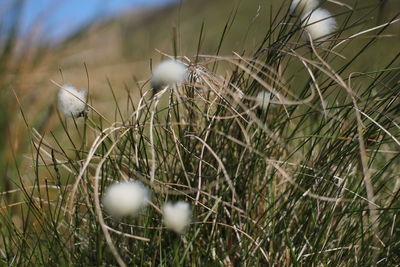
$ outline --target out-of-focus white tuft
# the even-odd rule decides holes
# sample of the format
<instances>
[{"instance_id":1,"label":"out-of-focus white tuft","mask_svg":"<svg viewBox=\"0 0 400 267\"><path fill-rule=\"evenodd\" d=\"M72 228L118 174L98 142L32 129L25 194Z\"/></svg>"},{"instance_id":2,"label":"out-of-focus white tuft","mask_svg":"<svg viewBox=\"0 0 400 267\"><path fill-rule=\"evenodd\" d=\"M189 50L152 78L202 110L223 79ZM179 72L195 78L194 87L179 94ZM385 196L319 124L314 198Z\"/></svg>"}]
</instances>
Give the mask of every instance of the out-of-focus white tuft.
<instances>
[{"instance_id":1,"label":"out-of-focus white tuft","mask_svg":"<svg viewBox=\"0 0 400 267\"><path fill-rule=\"evenodd\" d=\"M305 32L302 37L309 41L308 33L313 40L323 41L328 39L336 29L337 26L336 21L332 16L330 12L326 10L322 9L317 9L313 11L304 15L302 19L303 21L303 25Z\"/></svg>"},{"instance_id":2,"label":"out-of-focus white tuft","mask_svg":"<svg viewBox=\"0 0 400 267\"><path fill-rule=\"evenodd\" d=\"M256 101L259 106L264 110L268 109L269 105L270 105L270 101L272 97L271 96L272 94L270 92L266 91L263 91L259 92L256 98L257 101Z\"/></svg>"},{"instance_id":3,"label":"out-of-focus white tuft","mask_svg":"<svg viewBox=\"0 0 400 267\"><path fill-rule=\"evenodd\" d=\"M180 201L173 204L169 202L166 203L163 208L163 215L164 223L167 228L172 230L178 233L183 233L186 227L190 224L191 220L191 214L190 205L186 202Z\"/></svg>"},{"instance_id":4,"label":"out-of-focus white tuft","mask_svg":"<svg viewBox=\"0 0 400 267\"><path fill-rule=\"evenodd\" d=\"M165 86L172 86L176 84L180 84L186 77L187 69L185 65L177 61L173 60L168 60L161 63L154 69L153 74L151 81L152 86L154 89L156 91Z\"/></svg>"},{"instance_id":5,"label":"out-of-focus white tuft","mask_svg":"<svg viewBox=\"0 0 400 267\"><path fill-rule=\"evenodd\" d=\"M59 90L58 97L58 106L59 110L63 113L65 117L79 117L85 114L86 109L87 93L87 89L79 90L72 86L65 83Z\"/></svg>"},{"instance_id":6,"label":"out-of-focus white tuft","mask_svg":"<svg viewBox=\"0 0 400 267\"><path fill-rule=\"evenodd\" d=\"M111 215L117 217L130 216L134 216L138 214L142 208L148 205L149 200L150 196L148 189L141 183L137 181L131 181L127 182L115 183L108 187L105 194L103 198L103 204L107 212Z\"/></svg>"},{"instance_id":7,"label":"out-of-focus white tuft","mask_svg":"<svg viewBox=\"0 0 400 267\"><path fill-rule=\"evenodd\" d=\"M318 7L319 3L319 1L317 0L293 0L291 4L290 9L289 11L291 15L295 15L297 16L303 14L308 13Z\"/></svg>"}]
</instances>

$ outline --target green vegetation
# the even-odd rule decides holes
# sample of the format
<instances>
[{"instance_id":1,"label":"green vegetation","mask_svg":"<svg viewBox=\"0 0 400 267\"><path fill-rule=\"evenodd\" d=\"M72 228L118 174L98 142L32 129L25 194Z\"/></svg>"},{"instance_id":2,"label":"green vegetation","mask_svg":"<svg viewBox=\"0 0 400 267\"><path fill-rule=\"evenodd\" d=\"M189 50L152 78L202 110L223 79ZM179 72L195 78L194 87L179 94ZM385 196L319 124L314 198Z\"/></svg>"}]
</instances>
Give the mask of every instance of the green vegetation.
<instances>
[{"instance_id":1,"label":"green vegetation","mask_svg":"<svg viewBox=\"0 0 400 267\"><path fill-rule=\"evenodd\" d=\"M8 179L14 186L2 192L0 260L3 265L16 266L118 266L290 266L374 266L394 266L400 262L399 196L400 192L399 161L400 132L398 119L400 83L399 16L395 12L400 3L394 1L346 1L346 7L327 1L321 5L335 14L339 27L334 36L324 43L303 40L300 19L288 15L288 1L246 1L230 4L226 1L194 1L160 11L149 11L131 23L125 18L101 25L94 31L107 40L109 29L118 25L124 38L118 58L104 51L104 64L135 61L135 82L120 79L123 86L115 85L112 77L106 81L92 65L102 63L99 52L78 65L81 83L89 85L89 114L82 118L66 118L50 108L55 104L47 102L48 108L33 120L24 95L19 107L32 145L24 148L29 154L30 166L23 162L22 151L13 151L15 170ZM103 194L111 183L130 179L141 181L151 190L151 205L135 218L116 219L105 212L101 202ZM152 98L149 89L150 70L148 60L154 58L175 58L188 65L188 75L183 84L168 89ZM193 214L192 222L184 234L179 235L163 227L161 208L167 200L190 202ZM49 62L50 68L69 53L83 48L89 34L87 29L48 53L54 55ZM264 90L276 95L266 109L261 108L255 97ZM74 61L61 71L66 82L78 68ZM5 124L16 118L2 112L1 123ZM34 102L37 109L51 98ZM105 89L92 85L105 80ZM1 69L0 76L7 77L7 70ZM1 83L2 91L11 88ZM15 89L17 97L24 92ZM133 74L125 65L125 72Z\"/></svg>"}]
</instances>

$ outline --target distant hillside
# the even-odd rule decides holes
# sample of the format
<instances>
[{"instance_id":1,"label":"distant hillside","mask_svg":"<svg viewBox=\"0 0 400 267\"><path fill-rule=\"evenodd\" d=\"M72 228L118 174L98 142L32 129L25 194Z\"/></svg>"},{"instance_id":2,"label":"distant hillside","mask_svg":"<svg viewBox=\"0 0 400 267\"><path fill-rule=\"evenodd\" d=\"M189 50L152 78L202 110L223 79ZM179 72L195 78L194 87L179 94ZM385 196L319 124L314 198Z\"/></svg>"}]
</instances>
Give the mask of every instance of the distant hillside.
<instances>
[{"instance_id":1,"label":"distant hillside","mask_svg":"<svg viewBox=\"0 0 400 267\"><path fill-rule=\"evenodd\" d=\"M221 54L231 54L233 50L240 52L245 48L251 49L259 43L267 31L268 15L271 8L266 1L253 0L240 2L231 0L207 1L192 0L176 5L129 14L81 32L61 47L60 52L60 65L66 72L69 68L73 68L85 61L92 71L100 71L103 78L107 75L118 80L124 73L136 76L140 79L147 78L149 73L149 60L158 61L161 57L156 48L169 54L174 54L173 37L176 33L177 44L177 54L191 57L196 53L202 24L204 24L201 48L201 53L213 54L217 51L220 40L226 24L229 24L221 48ZM279 7L278 1L273 1L272 10ZM138 72L134 66L140 65ZM113 65L109 69L107 65Z\"/></svg>"}]
</instances>

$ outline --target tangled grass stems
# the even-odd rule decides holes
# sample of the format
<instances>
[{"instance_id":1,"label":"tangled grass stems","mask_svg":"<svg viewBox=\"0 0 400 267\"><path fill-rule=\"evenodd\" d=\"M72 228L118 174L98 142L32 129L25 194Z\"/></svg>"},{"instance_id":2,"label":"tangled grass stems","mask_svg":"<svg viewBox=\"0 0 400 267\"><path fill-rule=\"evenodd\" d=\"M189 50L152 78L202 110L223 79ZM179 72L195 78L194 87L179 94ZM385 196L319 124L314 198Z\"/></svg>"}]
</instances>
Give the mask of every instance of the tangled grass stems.
<instances>
[{"instance_id":1,"label":"tangled grass stems","mask_svg":"<svg viewBox=\"0 0 400 267\"><path fill-rule=\"evenodd\" d=\"M301 26L287 15L283 4L270 18L271 24L255 50L226 56L219 55L222 44L235 15L227 23L214 56L201 52L201 32L198 50L194 56L175 57L159 52L166 58L182 60L187 67L188 74L184 82L157 92L153 98L146 82L137 85L141 97L135 99L127 86L124 108L110 79L106 81L111 91L116 113L99 114L95 99L89 99L90 110L86 118L66 120L59 115L61 133L46 133L25 123L31 134L31 173L18 171L18 188L0 194L2 203L0 212L2 237L0 251L2 262L9 265L45 264L62 265L256 265L371 265L378 264L395 265L399 260L400 236L397 213L399 208L400 180L398 176L400 127L397 119L399 99L398 66L400 53L396 52L377 69L360 68L356 63L372 48L375 41L396 25L396 18L379 26L359 28L360 23L367 20L365 16L349 19L361 9L371 12L367 7L358 8L336 1L331 1L347 10L336 18L345 20L332 39L322 45L315 45L312 39L301 42ZM101 198L110 184L131 179L137 179L152 191L151 208L144 210L134 218L114 218L103 212ZM167 202L189 202L193 211L192 222L188 225L187 216L176 224L179 236L163 227L162 208ZM258 104L256 96L265 90L277 98L270 100L276 107L264 109ZM368 40L361 39L374 30L380 30ZM25 106L18 99L22 113Z\"/></svg>"}]
</instances>

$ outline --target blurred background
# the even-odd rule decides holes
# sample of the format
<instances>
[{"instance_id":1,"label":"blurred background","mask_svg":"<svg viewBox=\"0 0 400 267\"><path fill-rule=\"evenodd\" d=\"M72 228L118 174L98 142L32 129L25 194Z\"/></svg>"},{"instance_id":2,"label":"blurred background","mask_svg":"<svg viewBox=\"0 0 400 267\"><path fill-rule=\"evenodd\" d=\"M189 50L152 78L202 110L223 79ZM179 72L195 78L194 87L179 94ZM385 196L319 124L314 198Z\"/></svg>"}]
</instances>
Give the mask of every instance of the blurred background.
<instances>
[{"instance_id":1,"label":"blurred background","mask_svg":"<svg viewBox=\"0 0 400 267\"><path fill-rule=\"evenodd\" d=\"M140 88L148 89L152 66L164 58L163 54L193 57L197 54L230 55L234 52L245 55L252 55L268 32L272 21L276 19L276 14L285 14L291 1L279 0L268 1L260 0L129 0L0 0L0 102L2 111L0 115L0 176L6 177L2 181L9 181L15 171L9 166L25 161L29 142L28 128L34 127L41 133L54 132L59 125L55 97L58 88L52 81L60 84L69 83L79 88L89 88L91 100L100 112L112 116L116 113L113 98L125 97L127 89L133 96L140 94ZM331 11L339 22L341 33L339 39L395 19L400 9L400 0L380 1L376 0L346 1L323 1L324 7ZM400 28L397 24L386 29L383 35L368 46L368 52L352 63L359 72L384 65L398 50ZM346 46L338 52L350 59L356 48L369 42L376 32L372 32Z\"/></svg>"},{"instance_id":2,"label":"blurred background","mask_svg":"<svg viewBox=\"0 0 400 267\"><path fill-rule=\"evenodd\" d=\"M115 16L147 8L153 8L172 3L175 0L89 0L85 1L71 0L26 0L23 5L23 10L21 15L22 23L22 28L24 33L28 32L32 25L39 27L42 40L53 41L58 42L67 38L76 31L95 22L100 22ZM4 9L7 3L2 3Z\"/></svg>"}]
</instances>

